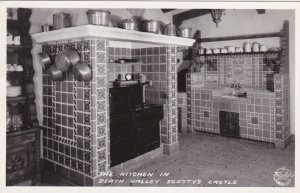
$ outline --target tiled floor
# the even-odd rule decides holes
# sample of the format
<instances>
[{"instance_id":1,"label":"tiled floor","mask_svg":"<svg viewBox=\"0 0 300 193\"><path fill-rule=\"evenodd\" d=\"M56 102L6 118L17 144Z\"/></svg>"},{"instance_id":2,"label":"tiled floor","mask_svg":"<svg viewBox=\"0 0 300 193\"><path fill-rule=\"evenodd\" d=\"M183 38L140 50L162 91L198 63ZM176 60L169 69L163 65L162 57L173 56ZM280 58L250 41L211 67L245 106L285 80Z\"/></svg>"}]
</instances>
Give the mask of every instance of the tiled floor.
<instances>
[{"instance_id":1,"label":"tiled floor","mask_svg":"<svg viewBox=\"0 0 300 193\"><path fill-rule=\"evenodd\" d=\"M191 133L189 134L179 134L180 147L180 151L170 156L164 155L157 159L147 163L131 172L144 172L153 173L153 177L122 177L126 181L121 184L110 184L116 186L204 186L222 186L261 187L278 187L273 178L273 175L276 170L284 166L293 172L295 167L294 161L295 147L293 142L285 149L276 149L270 144L238 139L227 138L216 135L201 133ZM72 185L66 184L60 180L56 180L52 177L44 178L43 185ZM131 179L148 181L152 179L159 180L158 184L143 184L131 182ZM229 180L233 183L236 179L236 185L224 185L224 180ZM165 172L169 173L169 177L160 177L160 172ZM216 180L216 183L223 183L223 185L217 184L209 184L209 180ZM193 185L193 181L182 181L184 180L198 180L202 180L200 185L198 181ZM176 181L168 181L180 184L167 184L167 180L174 180ZM288 186L294 186L294 180Z\"/></svg>"}]
</instances>

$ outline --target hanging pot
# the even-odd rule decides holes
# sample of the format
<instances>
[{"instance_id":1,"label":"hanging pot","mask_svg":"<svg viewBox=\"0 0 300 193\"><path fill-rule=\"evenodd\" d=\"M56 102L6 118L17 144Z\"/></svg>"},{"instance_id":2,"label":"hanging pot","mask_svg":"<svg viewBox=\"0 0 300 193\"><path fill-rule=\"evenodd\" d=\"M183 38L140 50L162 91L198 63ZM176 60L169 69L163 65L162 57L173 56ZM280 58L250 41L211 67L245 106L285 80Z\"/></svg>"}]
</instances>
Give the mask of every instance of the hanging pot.
<instances>
[{"instance_id":1,"label":"hanging pot","mask_svg":"<svg viewBox=\"0 0 300 193\"><path fill-rule=\"evenodd\" d=\"M39 60L43 68L44 69L48 69L50 67L52 62L51 61L50 57L49 56L46 52L43 52L39 53Z\"/></svg>"},{"instance_id":2,"label":"hanging pot","mask_svg":"<svg viewBox=\"0 0 300 193\"><path fill-rule=\"evenodd\" d=\"M75 66L80 60L79 54L76 51L72 50L65 50L56 55L55 60L55 64L60 71L64 72L68 71L71 66Z\"/></svg>"},{"instance_id":3,"label":"hanging pot","mask_svg":"<svg viewBox=\"0 0 300 193\"><path fill-rule=\"evenodd\" d=\"M78 63L80 64L75 65L73 71L74 76L75 80L80 81L90 81L92 77L92 74L91 69L88 65L83 63Z\"/></svg>"},{"instance_id":4,"label":"hanging pot","mask_svg":"<svg viewBox=\"0 0 300 193\"><path fill-rule=\"evenodd\" d=\"M58 69L56 65L51 65L53 66L50 66L49 70L49 74L52 80L55 81L62 81L64 79L64 75L62 71Z\"/></svg>"}]
</instances>

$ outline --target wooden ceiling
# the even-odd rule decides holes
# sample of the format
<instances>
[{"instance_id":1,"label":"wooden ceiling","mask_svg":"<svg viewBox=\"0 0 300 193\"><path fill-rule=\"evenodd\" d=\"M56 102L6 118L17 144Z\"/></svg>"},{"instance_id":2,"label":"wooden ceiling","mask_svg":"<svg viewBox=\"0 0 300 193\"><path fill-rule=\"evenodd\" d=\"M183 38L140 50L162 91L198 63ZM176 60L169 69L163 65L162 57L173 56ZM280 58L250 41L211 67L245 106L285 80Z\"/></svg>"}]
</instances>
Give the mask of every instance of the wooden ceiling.
<instances>
[{"instance_id":1,"label":"wooden ceiling","mask_svg":"<svg viewBox=\"0 0 300 193\"><path fill-rule=\"evenodd\" d=\"M210 14L210 9L192 9L190 10L184 11L180 13L174 14L173 17L173 22L176 26L180 26L181 25L183 21L197 17L204 16L202 15ZM257 13L260 14L265 14L266 10L264 9L256 9ZM176 9L162 9L162 12L165 13L175 10Z\"/></svg>"}]
</instances>

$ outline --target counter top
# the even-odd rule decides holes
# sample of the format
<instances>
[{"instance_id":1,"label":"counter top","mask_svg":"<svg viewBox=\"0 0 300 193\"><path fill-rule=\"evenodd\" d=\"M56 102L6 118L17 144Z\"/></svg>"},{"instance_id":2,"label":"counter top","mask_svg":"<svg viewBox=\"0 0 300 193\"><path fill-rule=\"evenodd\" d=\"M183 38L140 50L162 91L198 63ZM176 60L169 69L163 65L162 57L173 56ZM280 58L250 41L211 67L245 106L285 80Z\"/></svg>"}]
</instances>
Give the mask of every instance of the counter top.
<instances>
[{"instance_id":1,"label":"counter top","mask_svg":"<svg viewBox=\"0 0 300 193\"><path fill-rule=\"evenodd\" d=\"M228 87L213 87L193 86L192 89L200 90L204 90L212 92L212 97L219 97L225 99L248 99L246 98L250 95L248 94L273 94L275 93L267 90L258 90L250 88L247 88L243 90L243 91L247 93L247 97L240 97L231 95L226 93L225 90L230 88Z\"/></svg>"}]
</instances>

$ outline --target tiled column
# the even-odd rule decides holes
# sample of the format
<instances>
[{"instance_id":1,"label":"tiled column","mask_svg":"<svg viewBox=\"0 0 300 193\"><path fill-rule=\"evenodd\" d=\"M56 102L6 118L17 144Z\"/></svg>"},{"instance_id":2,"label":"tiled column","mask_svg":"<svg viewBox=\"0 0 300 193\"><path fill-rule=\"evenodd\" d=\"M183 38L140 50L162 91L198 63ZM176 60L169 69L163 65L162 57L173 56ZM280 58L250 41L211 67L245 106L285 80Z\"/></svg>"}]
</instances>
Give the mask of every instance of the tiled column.
<instances>
[{"instance_id":1,"label":"tiled column","mask_svg":"<svg viewBox=\"0 0 300 193\"><path fill-rule=\"evenodd\" d=\"M91 91L92 103L92 109L94 121L92 123L93 127L92 134L93 165L92 164L93 172L93 179L94 185L97 185L97 178L100 172L104 172L109 170L110 166L109 165L110 144L109 127L109 102L108 73L107 52L108 48L108 40L94 39L91 42L91 62L93 69L92 87Z\"/></svg>"},{"instance_id":2,"label":"tiled column","mask_svg":"<svg viewBox=\"0 0 300 193\"><path fill-rule=\"evenodd\" d=\"M190 132L192 131L192 106L191 102L192 100L192 96L191 79L191 73L187 73L186 76L186 85L187 101L187 131Z\"/></svg>"},{"instance_id":3,"label":"tiled column","mask_svg":"<svg viewBox=\"0 0 300 193\"><path fill-rule=\"evenodd\" d=\"M168 130L167 135L167 139L166 143L163 144L163 150L165 154L170 154L175 151L179 149L178 138L177 117L177 73L176 64L177 62L176 57L176 53L177 51L175 46L168 46L167 49L167 86L168 92L167 90L168 100L166 106L167 107L168 119L167 128Z\"/></svg>"},{"instance_id":4,"label":"tiled column","mask_svg":"<svg viewBox=\"0 0 300 193\"><path fill-rule=\"evenodd\" d=\"M275 116L274 114L275 133L274 140L275 146L280 148L284 148L289 144L290 140L290 130L289 109L289 79L288 74L274 74L274 81L275 103Z\"/></svg>"},{"instance_id":5,"label":"tiled column","mask_svg":"<svg viewBox=\"0 0 300 193\"><path fill-rule=\"evenodd\" d=\"M96 184L96 179L100 171L109 171L109 117L107 73L107 58L106 54L107 48L107 41L96 39L87 39L83 40L73 40L44 45L42 50L47 52L53 60L55 55L66 49L76 50L80 57L82 62L90 66L92 70L92 81L76 81L71 70L66 73L66 77L64 81L52 81L44 70L43 75L43 119L44 134L43 138L44 144L44 164L47 169L78 185L82 185L87 186Z\"/></svg>"}]
</instances>

